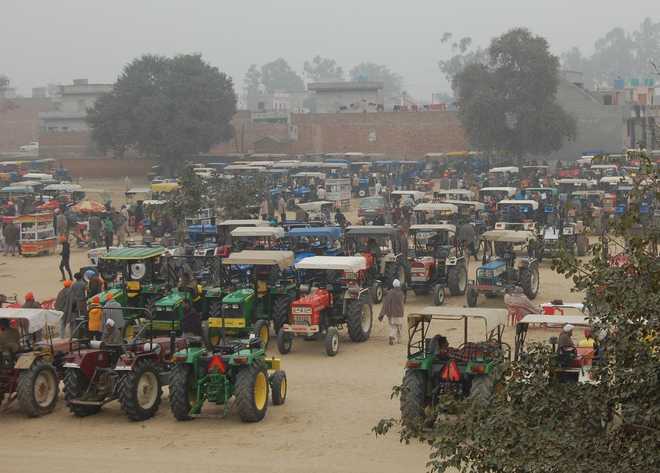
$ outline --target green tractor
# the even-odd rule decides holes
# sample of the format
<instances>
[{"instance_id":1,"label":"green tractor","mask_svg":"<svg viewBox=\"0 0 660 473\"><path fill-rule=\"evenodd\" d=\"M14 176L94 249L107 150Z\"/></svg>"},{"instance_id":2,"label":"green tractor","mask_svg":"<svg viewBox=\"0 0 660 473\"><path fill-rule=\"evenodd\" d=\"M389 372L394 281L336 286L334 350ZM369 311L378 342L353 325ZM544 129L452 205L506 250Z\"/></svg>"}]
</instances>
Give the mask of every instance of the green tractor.
<instances>
[{"instance_id":1,"label":"green tractor","mask_svg":"<svg viewBox=\"0 0 660 473\"><path fill-rule=\"evenodd\" d=\"M479 402L486 402L493 393L499 370L503 361L511 358L511 349L502 339L507 313L505 309L484 309L432 306L408 316L409 338L407 359L400 401L401 413L403 424L413 428L426 421L428 409L438 404L439 399L444 396L451 396L470 399ZM463 343L457 348L450 347L446 337L439 334L429 337L430 325L433 320L462 322L464 333ZM468 341L468 332L472 321L483 321L487 337L476 343Z\"/></svg>"},{"instance_id":2,"label":"green tractor","mask_svg":"<svg viewBox=\"0 0 660 473\"><path fill-rule=\"evenodd\" d=\"M171 411L178 421L190 420L200 416L205 403L209 402L224 406L224 416L230 410L232 399L242 422L258 422L264 418L268 409L269 390L273 405L280 405L285 402L287 393L287 381L285 372L280 369L280 360L275 358L267 358L260 340L256 338L245 340L235 340L229 343L217 346L211 351L207 350L200 340L190 340L186 349L176 353L174 357L176 364L172 372L169 386Z\"/></svg>"},{"instance_id":3,"label":"green tractor","mask_svg":"<svg viewBox=\"0 0 660 473\"><path fill-rule=\"evenodd\" d=\"M208 322L210 344L217 345L226 336L237 338L246 337L253 333L260 339L265 350L270 339L270 324L276 333L288 319L291 305L297 294L297 285L295 275L292 269L294 253L289 251L247 250L234 253L223 259L223 264L237 268L243 279L240 288L224 296L220 307L211 307Z\"/></svg>"}]
</instances>

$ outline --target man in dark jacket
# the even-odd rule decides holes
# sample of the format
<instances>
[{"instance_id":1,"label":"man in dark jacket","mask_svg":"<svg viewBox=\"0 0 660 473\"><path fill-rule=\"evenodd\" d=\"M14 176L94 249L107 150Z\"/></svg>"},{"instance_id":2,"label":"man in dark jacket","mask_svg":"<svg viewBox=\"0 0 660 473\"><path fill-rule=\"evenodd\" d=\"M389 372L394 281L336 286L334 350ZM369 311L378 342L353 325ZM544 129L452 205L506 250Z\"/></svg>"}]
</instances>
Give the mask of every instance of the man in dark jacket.
<instances>
[{"instance_id":1,"label":"man in dark jacket","mask_svg":"<svg viewBox=\"0 0 660 473\"><path fill-rule=\"evenodd\" d=\"M71 291L70 295L72 303L73 318L82 316L86 314L86 284L81 273L77 272L74 276L75 280L71 287Z\"/></svg>"},{"instance_id":2,"label":"man in dark jacket","mask_svg":"<svg viewBox=\"0 0 660 473\"><path fill-rule=\"evenodd\" d=\"M401 334L404 322L404 303L405 295L401 288L401 282L396 278L392 284L392 289L388 291L383 300L383 304L378 318L381 322L385 316L388 318L389 330L389 344L392 345L400 343Z\"/></svg>"},{"instance_id":3,"label":"man in dark jacket","mask_svg":"<svg viewBox=\"0 0 660 473\"><path fill-rule=\"evenodd\" d=\"M65 336L66 327L69 326L72 331L73 329L73 318L71 310L71 304L70 289L72 284L72 280L65 280L62 288L58 294L54 306L55 310L60 311L63 313L60 323L60 338L64 338Z\"/></svg>"},{"instance_id":4,"label":"man in dark jacket","mask_svg":"<svg viewBox=\"0 0 660 473\"><path fill-rule=\"evenodd\" d=\"M197 336L198 337L203 337L203 333L200 315L194 308L188 299L184 299L184 308L182 324L182 331L185 337Z\"/></svg>"},{"instance_id":5,"label":"man in dark jacket","mask_svg":"<svg viewBox=\"0 0 660 473\"><path fill-rule=\"evenodd\" d=\"M72 273L70 266L70 244L67 236L61 236L61 243L62 249L60 254L61 258L59 269L61 273L61 281L65 281L65 269L68 274L70 280L74 279Z\"/></svg>"},{"instance_id":6,"label":"man in dark jacket","mask_svg":"<svg viewBox=\"0 0 660 473\"><path fill-rule=\"evenodd\" d=\"M36 309L41 308L41 306L39 302L35 300L34 296L32 292L28 292L25 296L25 301L23 305L22 304L22 308L29 308Z\"/></svg>"},{"instance_id":7,"label":"man in dark jacket","mask_svg":"<svg viewBox=\"0 0 660 473\"><path fill-rule=\"evenodd\" d=\"M5 245L5 256L7 256L10 252L13 257L18 251L19 233L19 228L16 224L12 223L8 223L4 228Z\"/></svg>"}]
</instances>

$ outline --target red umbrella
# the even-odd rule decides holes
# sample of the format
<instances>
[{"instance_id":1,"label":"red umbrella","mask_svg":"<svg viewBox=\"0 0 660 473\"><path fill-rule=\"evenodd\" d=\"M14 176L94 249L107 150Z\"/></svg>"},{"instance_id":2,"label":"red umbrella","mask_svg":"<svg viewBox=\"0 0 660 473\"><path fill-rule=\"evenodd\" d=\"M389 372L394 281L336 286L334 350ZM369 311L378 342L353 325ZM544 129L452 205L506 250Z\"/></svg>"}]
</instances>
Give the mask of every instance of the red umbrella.
<instances>
[{"instance_id":1,"label":"red umbrella","mask_svg":"<svg viewBox=\"0 0 660 473\"><path fill-rule=\"evenodd\" d=\"M95 201L82 201L72 207L72 211L80 213L102 213L106 211L105 206L102 204Z\"/></svg>"}]
</instances>

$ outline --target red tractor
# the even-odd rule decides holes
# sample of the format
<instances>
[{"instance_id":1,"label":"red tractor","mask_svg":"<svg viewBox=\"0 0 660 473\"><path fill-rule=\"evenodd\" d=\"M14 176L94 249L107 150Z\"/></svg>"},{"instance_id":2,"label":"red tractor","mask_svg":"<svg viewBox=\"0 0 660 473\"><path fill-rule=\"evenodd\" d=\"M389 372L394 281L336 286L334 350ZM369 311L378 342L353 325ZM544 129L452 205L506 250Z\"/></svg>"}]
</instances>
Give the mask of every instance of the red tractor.
<instances>
[{"instance_id":1,"label":"red tractor","mask_svg":"<svg viewBox=\"0 0 660 473\"><path fill-rule=\"evenodd\" d=\"M364 342L369 338L373 321L372 308L369 301L369 289L363 287L367 265L366 259L361 256L315 256L302 259L295 266L309 283L300 286L300 291L304 295L292 303L289 319L281 328L277 340L278 350L284 355L291 351L294 336L304 336L310 339L324 338L325 350L328 356L336 356L339 345L339 330L346 324L350 339L355 342Z\"/></svg>"},{"instance_id":2,"label":"red tractor","mask_svg":"<svg viewBox=\"0 0 660 473\"><path fill-rule=\"evenodd\" d=\"M162 392L162 386L169 384L169 372L173 364L173 353L186 347L185 339L170 337L143 337L143 332L150 326L148 321L131 342L118 345L108 345L99 341L79 340L72 342L72 351L65 357L64 370L64 390L66 403L73 414L81 418L98 413L103 405L118 399L123 410L129 419L136 421L142 421L153 417L159 408Z\"/></svg>"}]
</instances>

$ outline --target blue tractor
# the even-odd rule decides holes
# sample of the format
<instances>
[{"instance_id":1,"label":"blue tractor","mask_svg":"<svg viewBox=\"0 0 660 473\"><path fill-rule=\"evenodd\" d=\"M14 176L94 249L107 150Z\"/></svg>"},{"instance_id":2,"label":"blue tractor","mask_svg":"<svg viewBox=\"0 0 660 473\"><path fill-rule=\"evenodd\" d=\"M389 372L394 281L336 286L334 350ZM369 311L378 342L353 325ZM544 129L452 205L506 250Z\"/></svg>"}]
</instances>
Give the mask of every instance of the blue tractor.
<instances>
[{"instance_id":1,"label":"blue tractor","mask_svg":"<svg viewBox=\"0 0 660 473\"><path fill-rule=\"evenodd\" d=\"M340 256L344 254L340 243L342 236L342 231L341 227L335 226L330 227L305 227L293 228L288 231L287 236L289 241L290 249L294 251L295 259L296 263L304 258L312 256Z\"/></svg>"}]
</instances>

